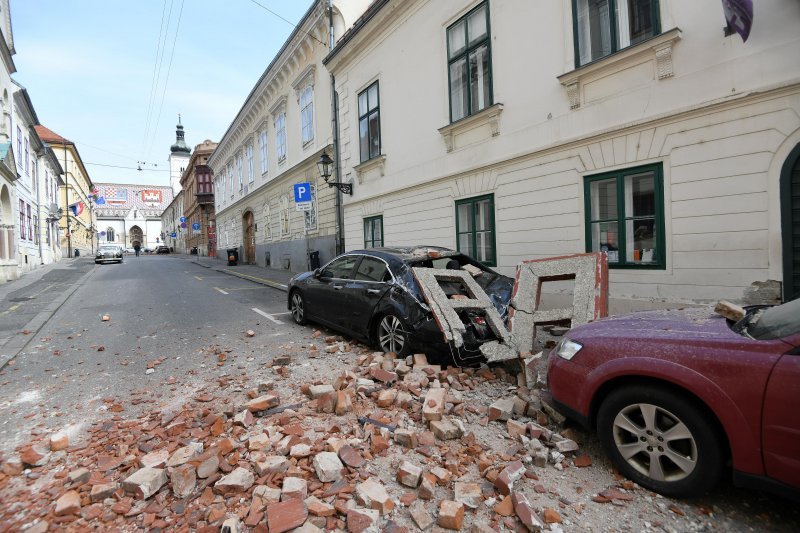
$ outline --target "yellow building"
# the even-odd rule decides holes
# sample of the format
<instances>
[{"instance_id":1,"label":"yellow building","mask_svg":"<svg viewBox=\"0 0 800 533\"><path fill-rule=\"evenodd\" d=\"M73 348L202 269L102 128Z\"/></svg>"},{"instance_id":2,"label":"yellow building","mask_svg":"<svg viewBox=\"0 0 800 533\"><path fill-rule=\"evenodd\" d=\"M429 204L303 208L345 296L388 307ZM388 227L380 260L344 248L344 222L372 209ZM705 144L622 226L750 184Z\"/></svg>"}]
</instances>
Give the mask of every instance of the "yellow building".
<instances>
[{"instance_id":1,"label":"yellow building","mask_svg":"<svg viewBox=\"0 0 800 533\"><path fill-rule=\"evenodd\" d=\"M74 257L77 252L82 255L94 254L96 234L95 214L90 196L94 186L74 143L41 125L37 125L35 128L41 140L49 144L64 170L64 184L60 187L58 203L63 212L59 225L60 244L65 257Z\"/></svg>"}]
</instances>

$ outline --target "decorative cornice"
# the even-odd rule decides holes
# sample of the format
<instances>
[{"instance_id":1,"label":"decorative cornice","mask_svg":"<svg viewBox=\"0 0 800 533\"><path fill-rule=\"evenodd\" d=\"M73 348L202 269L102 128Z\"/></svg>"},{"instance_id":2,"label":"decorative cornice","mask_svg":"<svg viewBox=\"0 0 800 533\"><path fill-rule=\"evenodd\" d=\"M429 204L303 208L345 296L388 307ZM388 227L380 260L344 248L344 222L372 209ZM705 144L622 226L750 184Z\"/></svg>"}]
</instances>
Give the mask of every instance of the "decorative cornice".
<instances>
[{"instance_id":1,"label":"decorative cornice","mask_svg":"<svg viewBox=\"0 0 800 533\"><path fill-rule=\"evenodd\" d=\"M316 64L311 63L298 75L292 83L292 87L295 92L298 102L302 91L305 87L310 85L313 91L315 80L315 76Z\"/></svg>"}]
</instances>

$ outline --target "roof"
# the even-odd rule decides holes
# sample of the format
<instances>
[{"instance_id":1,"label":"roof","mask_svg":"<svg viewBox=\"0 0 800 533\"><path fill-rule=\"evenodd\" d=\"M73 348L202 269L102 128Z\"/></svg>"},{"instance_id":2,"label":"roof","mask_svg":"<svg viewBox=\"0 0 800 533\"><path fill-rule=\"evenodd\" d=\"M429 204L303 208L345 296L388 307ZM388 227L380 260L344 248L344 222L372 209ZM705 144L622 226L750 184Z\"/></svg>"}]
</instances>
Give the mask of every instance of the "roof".
<instances>
[{"instance_id":1,"label":"roof","mask_svg":"<svg viewBox=\"0 0 800 533\"><path fill-rule=\"evenodd\" d=\"M171 186L155 185L143 185L108 183L94 183L95 187L106 203L94 206L99 215L108 210L148 209L163 210L173 201L173 191Z\"/></svg>"},{"instance_id":2,"label":"roof","mask_svg":"<svg viewBox=\"0 0 800 533\"><path fill-rule=\"evenodd\" d=\"M441 257L461 254L462 253L448 248L436 246L418 245L420 246L398 247L380 247L361 250L356 250L347 253L374 253L390 255L402 261L406 262L414 260L435 259Z\"/></svg>"},{"instance_id":3,"label":"roof","mask_svg":"<svg viewBox=\"0 0 800 533\"><path fill-rule=\"evenodd\" d=\"M389 0L375 0L367 9L362 16L358 18L350 29L344 33L334 47L322 61L325 65L346 46L379 11L389 3Z\"/></svg>"},{"instance_id":4,"label":"roof","mask_svg":"<svg viewBox=\"0 0 800 533\"><path fill-rule=\"evenodd\" d=\"M67 144L74 144L73 142L54 132L48 128L42 125L35 125L34 127L36 132L41 140L48 143Z\"/></svg>"}]
</instances>

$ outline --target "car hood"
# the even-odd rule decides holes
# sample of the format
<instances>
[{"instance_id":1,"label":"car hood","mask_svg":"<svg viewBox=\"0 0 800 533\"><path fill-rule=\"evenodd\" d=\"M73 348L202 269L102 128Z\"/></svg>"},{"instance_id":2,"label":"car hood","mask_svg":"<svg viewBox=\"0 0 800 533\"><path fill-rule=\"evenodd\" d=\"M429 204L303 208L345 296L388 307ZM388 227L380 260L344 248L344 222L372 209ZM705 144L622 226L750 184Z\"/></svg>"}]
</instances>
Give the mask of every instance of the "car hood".
<instances>
[{"instance_id":1,"label":"car hood","mask_svg":"<svg viewBox=\"0 0 800 533\"><path fill-rule=\"evenodd\" d=\"M624 338L631 342L646 339L659 339L676 341L727 340L743 339L743 337L733 332L729 327L725 318L715 314L711 308L692 308L680 310L665 310L640 312L601 319L594 322L577 326L567 333L568 337L580 342L595 338L610 339Z\"/></svg>"}]
</instances>

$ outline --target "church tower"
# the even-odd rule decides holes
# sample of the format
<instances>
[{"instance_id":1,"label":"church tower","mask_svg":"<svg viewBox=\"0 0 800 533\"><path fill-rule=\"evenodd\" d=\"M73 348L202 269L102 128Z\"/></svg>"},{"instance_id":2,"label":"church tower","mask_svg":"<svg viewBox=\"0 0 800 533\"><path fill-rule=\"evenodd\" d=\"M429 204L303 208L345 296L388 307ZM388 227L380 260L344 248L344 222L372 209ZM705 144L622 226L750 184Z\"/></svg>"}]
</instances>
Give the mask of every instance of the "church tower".
<instances>
[{"instance_id":1,"label":"church tower","mask_svg":"<svg viewBox=\"0 0 800 533\"><path fill-rule=\"evenodd\" d=\"M177 195L181 190L180 180L183 173L186 168L189 161L191 152L190 148L186 145L184 137L184 129L181 123L181 118L178 114L178 123L176 127L176 141L170 148L171 153L169 157L170 175L170 185L172 186L174 195Z\"/></svg>"}]
</instances>

